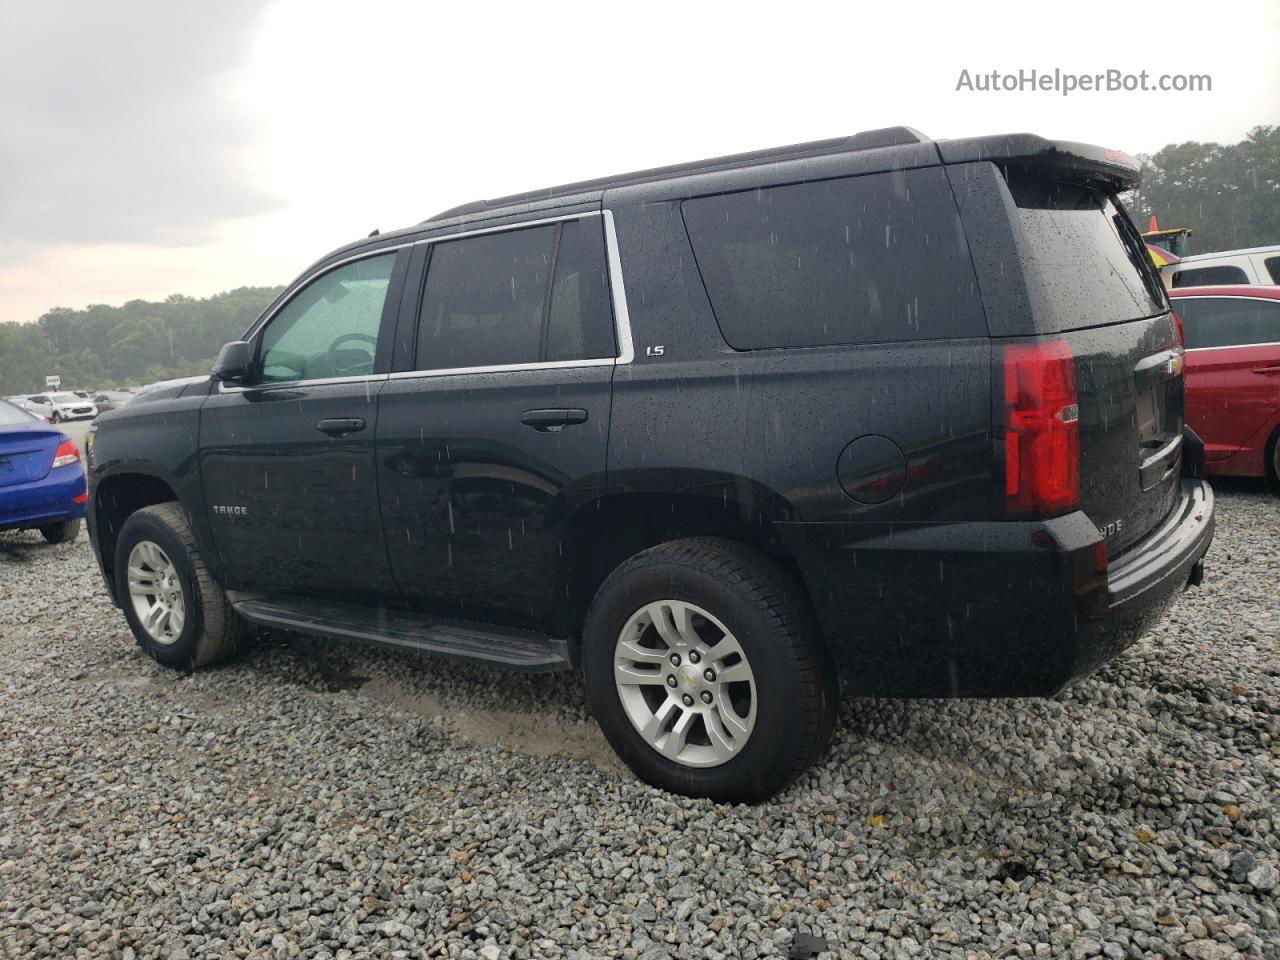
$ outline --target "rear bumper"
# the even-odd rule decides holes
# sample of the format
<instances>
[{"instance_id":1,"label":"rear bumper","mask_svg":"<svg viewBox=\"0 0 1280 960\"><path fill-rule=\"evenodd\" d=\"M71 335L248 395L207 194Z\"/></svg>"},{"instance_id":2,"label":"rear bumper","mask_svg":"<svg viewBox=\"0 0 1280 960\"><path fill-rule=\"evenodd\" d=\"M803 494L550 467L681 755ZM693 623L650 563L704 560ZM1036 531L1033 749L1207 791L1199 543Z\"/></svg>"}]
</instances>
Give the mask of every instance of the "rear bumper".
<instances>
[{"instance_id":1,"label":"rear bumper","mask_svg":"<svg viewBox=\"0 0 1280 960\"><path fill-rule=\"evenodd\" d=\"M1085 676L1132 644L1155 624L1190 580L1198 580L1215 529L1212 488L1200 480L1183 479L1175 507L1159 527L1111 562L1109 569L1099 569L1099 531L1081 511L1043 522L987 522L948 524L778 524L798 562L847 691L859 695L942 697L1052 695L1075 678Z\"/></svg>"},{"instance_id":2,"label":"rear bumper","mask_svg":"<svg viewBox=\"0 0 1280 960\"><path fill-rule=\"evenodd\" d=\"M43 480L0 488L0 530L27 529L80 518L85 514L84 502L76 503L74 498L85 495L86 483L83 471L77 467L54 468Z\"/></svg>"}]
</instances>

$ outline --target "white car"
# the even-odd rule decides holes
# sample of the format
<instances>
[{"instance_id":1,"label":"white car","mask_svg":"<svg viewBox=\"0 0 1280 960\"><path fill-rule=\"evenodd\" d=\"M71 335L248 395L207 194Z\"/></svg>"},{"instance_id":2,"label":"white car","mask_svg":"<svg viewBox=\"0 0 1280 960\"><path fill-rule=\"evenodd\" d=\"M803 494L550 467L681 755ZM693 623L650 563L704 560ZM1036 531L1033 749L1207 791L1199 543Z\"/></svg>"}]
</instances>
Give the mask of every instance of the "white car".
<instances>
[{"instance_id":1,"label":"white car","mask_svg":"<svg viewBox=\"0 0 1280 960\"><path fill-rule=\"evenodd\" d=\"M1214 285L1265 285L1272 286L1280 284L1280 244L1262 247L1198 254L1185 257L1161 267L1160 274L1168 288Z\"/></svg>"},{"instance_id":2,"label":"white car","mask_svg":"<svg viewBox=\"0 0 1280 960\"><path fill-rule=\"evenodd\" d=\"M99 413L96 406L92 401L83 399L75 394L68 392L33 395L27 399L26 410L56 423L69 420L92 419Z\"/></svg>"}]
</instances>

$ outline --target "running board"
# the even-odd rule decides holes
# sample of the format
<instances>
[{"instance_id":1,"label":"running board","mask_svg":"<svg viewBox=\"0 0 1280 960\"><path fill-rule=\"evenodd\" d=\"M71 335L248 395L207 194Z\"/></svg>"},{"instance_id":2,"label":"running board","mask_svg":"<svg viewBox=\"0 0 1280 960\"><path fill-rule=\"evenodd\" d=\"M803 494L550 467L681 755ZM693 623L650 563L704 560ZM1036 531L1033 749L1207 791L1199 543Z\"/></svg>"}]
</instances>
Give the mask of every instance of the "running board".
<instances>
[{"instance_id":1,"label":"running board","mask_svg":"<svg viewBox=\"0 0 1280 960\"><path fill-rule=\"evenodd\" d=\"M228 592L233 607L243 619L263 627L313 634L331 638L384 644L437 657L497 666L524 672L554 672L573 669L567 641L534 632L420 616L409 612L317 601L287 600L267 600L253 595Z\"/></svg>"}]
</instances>

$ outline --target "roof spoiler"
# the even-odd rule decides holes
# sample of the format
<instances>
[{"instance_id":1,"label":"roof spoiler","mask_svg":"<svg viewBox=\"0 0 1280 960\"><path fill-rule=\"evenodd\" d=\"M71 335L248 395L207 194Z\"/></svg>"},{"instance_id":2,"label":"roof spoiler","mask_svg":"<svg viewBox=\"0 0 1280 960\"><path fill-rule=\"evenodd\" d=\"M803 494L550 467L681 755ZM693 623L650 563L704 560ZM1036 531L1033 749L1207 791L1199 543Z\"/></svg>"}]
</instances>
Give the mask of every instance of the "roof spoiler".
<instances>
[{"instance_id":1,"label":"roof spoiler","mask_svg":"<svg viewBox=\"0 0 1280 960\"><path fill-rule=\"evenodd\" d=\"M1127 153L1090 144L1050 140L1032 134L1019 133L963 139L935 141L944 164L986 161L1032 168L1042 168L1056 175L1099 185L1113 192L1128 190L1140 185L1141 177L1139 162Z\"/></svg>"}]
</instances>

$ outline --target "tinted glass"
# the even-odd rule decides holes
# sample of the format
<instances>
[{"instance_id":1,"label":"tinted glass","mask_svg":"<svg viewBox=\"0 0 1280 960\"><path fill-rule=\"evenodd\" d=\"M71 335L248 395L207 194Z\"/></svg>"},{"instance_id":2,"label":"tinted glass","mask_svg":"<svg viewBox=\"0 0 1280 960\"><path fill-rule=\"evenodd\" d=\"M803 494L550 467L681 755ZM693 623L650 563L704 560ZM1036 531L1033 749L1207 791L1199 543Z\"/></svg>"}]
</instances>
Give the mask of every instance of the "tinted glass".
<instances>
[{"instance_id":1,"label":"tinted glass","mask_svg":"<svg viewBox=\"0 0 1280 960\"><path fill-rule=\"evenodd\" d=\"M1154 316L1167 310L1164 291L1144 245L1125 211L1112 196L1088 186L1030 173L1020 168L1009 168L1004 171L1025 241L1020 247L1030 266L1070 308L1060 311L1062 330Z\"/></svg>"},{"instance_id":2,"label":"tinted glass","mask_svg":"<svg viewBox=\"0 0 1280 960\"><path fill-rule=\"evenodd\" d=\"M776 187L688 200L681 206L696 259L725 340L737 350L973 336L986 335L985 324L964 234L943 171L933 168Z\"/></svg>"},{"instance_id":3,"label":"tinted glass","mask_svg":"<svg viewBox=\"0 0 1280 960\"><path fill-rule=\"evenodd\" d=\"M604 246L603 223L600 216L563 223L556 249L555 270L547 324L545 359L549 361L614 357L617 351Z\"/></svg>"},{"instance_id":4,"label":"tinted glass","mask_svg":"<svg viewBox=\"0 0 1280 960\"><path fill-rule=\"evenodd\" d=\"M321 275L295 295L270 322L262 337L260 378L263 382L302 380L368 375L373 371L379 329L396 254L390 253L355 261Z\"/></svg>"},{"instance_id":5,"label":"tinted glass","mask_svg":"<svg viewBox=\"0 0 1280 960\"><path fill-rule=\"evenodd\" d=\"M1210 267L1179 270L1174 274L1172 284L1174 288L1210 285L1239 284L1248 284L1249 280L1244 270L1237 266L1216 266Z\"/></svg>"},{"instance_id":6,"label":"tinted glass","mask_svg":"<svg viewBox=\"0 0 1280 960\"><path fill-rule=\"evenodd\" d=\"M1175 308L1182 320L1187 348L1192 349L1267 343L1280 343L1280 302L1245 298L1189 297L1176 300Z\"/></svg>"},{"instance_id":7,"label":"tinted glass","mask_svg":"<svg viewBox=\"0 0 1280 960\"><path fill-rule=\"evenodd\" d=\"M415 368L425 370L537 362L541 354L541 343L556 226L552 225L433 244L421 309Z\"/></svg>"},{"instance_id":8,"label":"tinted glass","mask_svg":"<svg viewBox=\"0 0 1280 960\"><path fill-rule=\"evenodd\" d=\"M617 355L601 218L584 219L433 244L422 301L415 367L421 370L462 368L612 357Z\"/></svg>"},{"instance_id":9,"label":"tinted glass","mask_svg":"<svg viewBox=\"0 0 1280 960\"><path fill-rule=\"evenodd\" d=\"M31 424L34 420L32 416L21 409L6 401L0 399L0 426L27 425Z\"/></svg>"},{"instance_id":10,"label":"tinted glass","mask_svg":"<svg viewBox=\"0 0 1280 960\"><path fill-rule=\"evenodd\" d=\"M1268 257L1264 262L1272 283L1280 285L1280 256Z\"/></svg>"}]
</instances>

